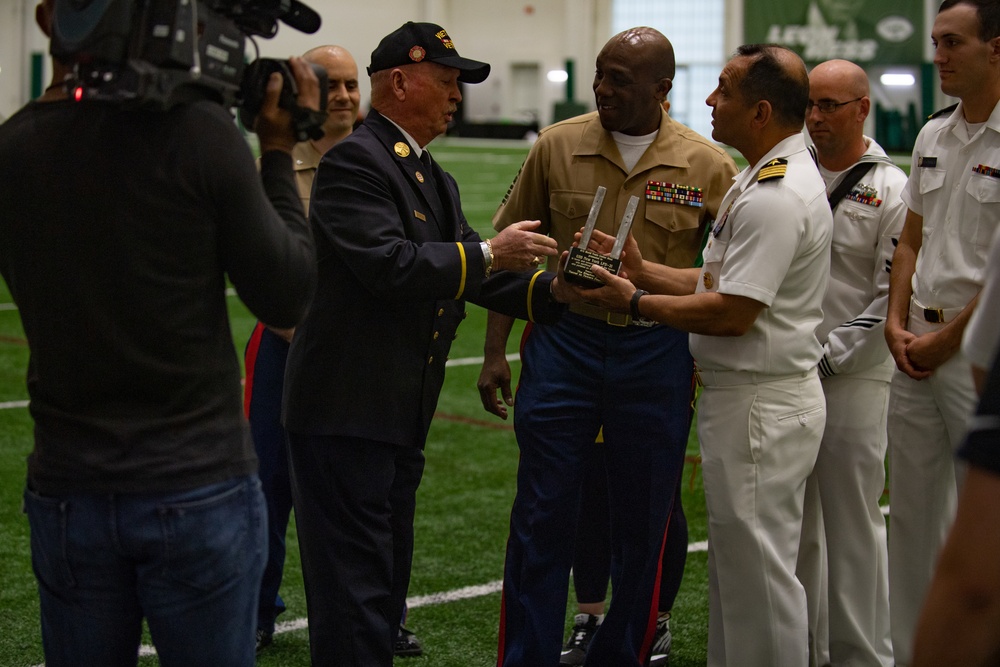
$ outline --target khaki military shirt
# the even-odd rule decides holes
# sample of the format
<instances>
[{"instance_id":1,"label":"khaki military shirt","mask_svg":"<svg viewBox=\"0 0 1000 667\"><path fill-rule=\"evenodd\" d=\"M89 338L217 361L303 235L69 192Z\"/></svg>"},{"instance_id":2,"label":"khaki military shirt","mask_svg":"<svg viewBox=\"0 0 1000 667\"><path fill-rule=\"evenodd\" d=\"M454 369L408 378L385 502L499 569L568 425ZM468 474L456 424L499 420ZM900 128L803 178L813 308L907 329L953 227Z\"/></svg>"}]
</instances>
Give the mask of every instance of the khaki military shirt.
<instances>
[{"instance_id":1,"label":"khaki military shirt","mask_svg":"<svg viewBox=\"0 0 1000 667\"><path fill-rule=\"evenodd\" d=\"M292 152L293 166L297 188L305 211L308 217L312 187L318 165L322 157L309 140L295 144Z\"/></svg>"},{"instance_id":2,"label":"khaki military shirt","mask_svg":"<svg viewBox=\"0 0 1000 667\"><path fill-rule=\"evenodd\" d=\"M494 217L493 225L498 231L519 220L542 220L541 231L556 239L561 251L571 247L574 235L585 223L598 185L608 189L596 228L615 235L631 195L641 198L631 229L645 260L682 268L692 266L698 256L706 226L717 217L721 201L737 171L732 159L721 148L663 113L658 134L631 171L627 172L613 136L601 126L597 111L544 128Z\"/></svg>"}]
</instances>

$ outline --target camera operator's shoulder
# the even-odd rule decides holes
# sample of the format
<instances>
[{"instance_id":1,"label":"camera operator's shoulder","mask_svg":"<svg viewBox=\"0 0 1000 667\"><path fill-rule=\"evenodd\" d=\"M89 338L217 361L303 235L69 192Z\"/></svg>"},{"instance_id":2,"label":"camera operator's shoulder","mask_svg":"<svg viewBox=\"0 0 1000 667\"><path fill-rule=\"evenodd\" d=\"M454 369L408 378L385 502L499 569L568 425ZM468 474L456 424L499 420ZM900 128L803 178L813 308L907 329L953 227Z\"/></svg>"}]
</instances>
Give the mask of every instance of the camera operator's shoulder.
<instances>
[{"instance_id":1,"label":"camera operator's shoulder","mask_svg":"<svg viewBox=\"0 0 1000 667\"><path fill-rule=\"evenodd\" d=\"M203 124L208 125L211 131L218 131L224 127L238 132L233 115L221 105L215 102L207 100L201 100L177 105L170 111L184 124Z\"/></svg>"}]
</instances>

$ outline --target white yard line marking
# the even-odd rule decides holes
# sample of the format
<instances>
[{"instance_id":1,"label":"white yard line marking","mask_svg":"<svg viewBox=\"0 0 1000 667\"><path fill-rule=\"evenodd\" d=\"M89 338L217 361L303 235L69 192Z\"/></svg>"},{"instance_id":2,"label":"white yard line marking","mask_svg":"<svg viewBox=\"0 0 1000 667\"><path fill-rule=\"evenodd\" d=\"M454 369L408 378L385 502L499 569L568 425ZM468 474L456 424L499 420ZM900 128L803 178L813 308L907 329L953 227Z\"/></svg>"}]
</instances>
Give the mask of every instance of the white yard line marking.
<instances>
[{"instance_id":1,"label":"white yard line marking","mask_svg":"<svg viewBox=\"0 0 1000 667\"><path fill-rule=\"evenodd\" d=\"M478 365L483 363L484 359L483 357L468 357L466 358L450 359L446 361L446 367L452 367L472 365ZM515 353L507 354L505 358L508 362L519 361L520 359L519 354Z\"/></svg>"}]
</instances>

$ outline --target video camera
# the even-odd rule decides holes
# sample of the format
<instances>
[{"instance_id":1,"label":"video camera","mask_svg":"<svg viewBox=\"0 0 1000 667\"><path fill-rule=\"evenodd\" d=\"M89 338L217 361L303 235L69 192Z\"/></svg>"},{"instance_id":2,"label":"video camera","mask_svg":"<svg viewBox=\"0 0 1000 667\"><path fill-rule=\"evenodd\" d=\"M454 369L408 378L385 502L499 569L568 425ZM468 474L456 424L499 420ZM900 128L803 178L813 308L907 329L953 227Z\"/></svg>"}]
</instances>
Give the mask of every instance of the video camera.
<instances>
[{"instance_id":1,"label":"video camera","mask_svg":"<svg viewBox=\"0 0 1000 667\"><path fill-rule=\"evenodd\" d=\"M322 22L317 13L297 0L54 0L50 53L59 61L73 65L73 75L65 82L71 99L105 101L165 111L179 103L204 98L215 99L226 107L241 106L240 119L250 130L262 103L269 74L279 70L285 77L279 104L293 113L299 140L322 137L321 126L326 117L327 79L324 68L312 66L320 81L319 113L301 108L296 104L297 88L286 61L259 58L248 66L245 61L246 39L257 35L268 39L276 34L279 20L303 32L314 33Z\"/></svg>"}]
</instances>

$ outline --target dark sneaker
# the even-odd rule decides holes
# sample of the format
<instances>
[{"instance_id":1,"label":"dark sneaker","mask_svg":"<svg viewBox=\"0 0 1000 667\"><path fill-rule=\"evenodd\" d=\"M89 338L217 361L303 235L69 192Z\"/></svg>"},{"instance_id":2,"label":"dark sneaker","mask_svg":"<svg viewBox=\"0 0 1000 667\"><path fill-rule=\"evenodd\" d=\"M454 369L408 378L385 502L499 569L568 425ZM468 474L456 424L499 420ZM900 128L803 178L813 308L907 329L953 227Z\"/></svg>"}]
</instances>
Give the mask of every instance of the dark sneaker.
<instances>
[{"instance_id":1,"label":"dark sneaker","mask_svg":"<svg viewBox=\"0 0 1000 667\"><path fill-rule=\"evenodd\" d=\"M256 631L256 638L255 651L259 652L268 646L272 644L273 638L273 631L269 632L259 627Z\"/></svg>"},{"instance_id":2,"label":"dark sneaker","mask_svg":"<svg viewBox=\"0 0 1000 667\"><path fill-rule=\"evenodd\" d=\"M672 638L669 625L670 615L668 612L666 615L658 619L656 627L650 659L649 667L665 667L668 665L672 642Z\"/></svg>"},{"instance_id":3,"label":"dark sneaker","mask_svg":"<svg viewBox=\"0 0 1000 667\"><path fill-rule=\"evenodd\" d=\"M570 667L583 665L587 650L595 632L600 624L600 617L590 614L582 613L575 616L573 629L561 653L559 665L565 667Z\"/></svg>"},{"instance_id":4,"label":"dark sneaker","mask_svg":"<svg viewBox=\"0 0 1000 667\"><path fill-rule=\"evenodd\" d=\"M422 648L418 639L414 633L400 624L398 633L394 643L394 657L416 657L422 655Z\"/></svg>"}]
</instances>

